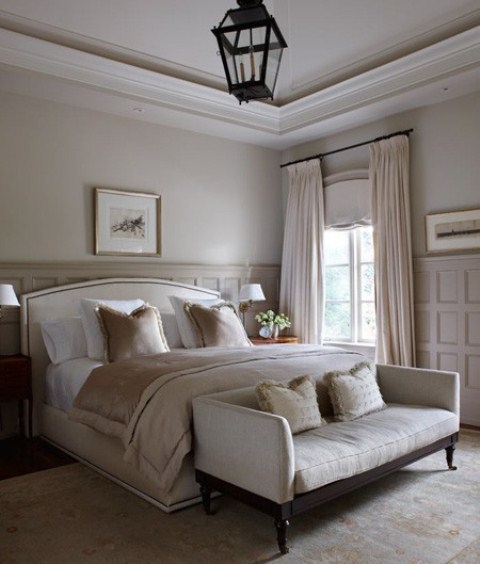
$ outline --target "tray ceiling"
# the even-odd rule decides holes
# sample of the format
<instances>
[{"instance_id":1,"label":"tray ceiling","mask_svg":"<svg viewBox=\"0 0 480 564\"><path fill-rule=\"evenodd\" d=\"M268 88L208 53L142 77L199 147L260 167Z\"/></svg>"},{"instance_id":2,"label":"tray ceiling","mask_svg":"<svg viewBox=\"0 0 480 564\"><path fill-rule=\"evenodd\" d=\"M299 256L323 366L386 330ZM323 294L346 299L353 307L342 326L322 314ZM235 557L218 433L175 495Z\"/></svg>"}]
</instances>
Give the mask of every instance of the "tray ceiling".
<instances>
[{"instance_id":1,"label":"tray ceiling","mask_svg":"<svg viewBox=\"0 0 480 564\"><path fill-rule=\"evenodd\" d=\"M209 0L205 2L148 0L81 0L0 0L0 89L21 94L27 94L152 122L182 127L277 148L282 148L349 127L392 113L461 95L480 89L480 7L477 0L265 0L266 7L275 17L288 43L273 104L254 102L240 106L226 93L222 67L210 29L218 24L227 10L236 6L235 0Z\"/></svg>"}]
</instances>

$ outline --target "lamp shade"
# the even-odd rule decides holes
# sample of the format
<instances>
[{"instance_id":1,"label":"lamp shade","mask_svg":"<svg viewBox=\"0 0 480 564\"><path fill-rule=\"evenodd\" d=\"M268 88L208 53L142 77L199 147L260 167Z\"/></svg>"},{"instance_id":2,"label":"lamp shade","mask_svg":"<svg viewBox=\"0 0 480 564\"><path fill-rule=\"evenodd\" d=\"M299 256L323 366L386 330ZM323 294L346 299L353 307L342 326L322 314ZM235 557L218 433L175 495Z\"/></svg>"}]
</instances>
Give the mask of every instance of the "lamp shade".
<instances>
[{"instance_id":1,"label":"lamp shade","mask_svg":"<svg viewBox=\"0 0 480 564\"><path fill-rule=\"evenodd\" d=\"M234 95L241 103L251 100L272 99L278 75L283 52L287 44L277 24L273 18L262 4L262 0L236 0L241 8L229 10L220 24L212 30L218 42L219 52L221 56L228 85L229 93Z\"/></svg>"},{"instance_id":2,"label":"lamp shade","mask_svg":"<svg viewBox=\"0 0 480 564\"><path fill-rule=\"evenodd\" d=\"M19 307L20 305L12 285L10 284L0 284L0 306L14 306Z\"/></svg>"},{"instance_id":3,"label":"lamp shade","mask_svg":"<svg viewBox=\"0 0 480 564\"><path fill-rule=\"evenodd\" d=\"M241 287L239 295L239 301L250 301L254 302L259 301L263 301L266 299L260 284L246 284Z\"/></svg>"}]
</instances>

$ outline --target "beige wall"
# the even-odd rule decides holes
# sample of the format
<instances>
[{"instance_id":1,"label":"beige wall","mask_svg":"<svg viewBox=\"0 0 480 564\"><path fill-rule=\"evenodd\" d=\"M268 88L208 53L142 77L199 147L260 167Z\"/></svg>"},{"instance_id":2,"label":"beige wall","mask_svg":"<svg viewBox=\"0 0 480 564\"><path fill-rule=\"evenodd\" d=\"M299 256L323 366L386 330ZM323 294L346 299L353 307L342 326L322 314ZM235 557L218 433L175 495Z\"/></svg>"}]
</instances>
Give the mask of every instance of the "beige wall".
<instances>
[{"instance_id":1,"label":"beige wall","mask_svg":"<svg viewBox=\"0 0 480 564\"><path fill-rule=\"evenodd\" d=\"M279 163L362 141L398 129L415 128L411 140L414 255L424 257L424 215L433 212L480 207L480 98L478 94L393 116L362 127L280 153L230 141L33 99L0 94L0 262L88 261L90 270L93 263L109 264L109 257L93 257L93 186L159 193L162 197L163 257L157 260L162 263L221 264L280 264L283 231L281 191L282 180L285 194L286 174L280 174ZM324 159L323 168L325 175L351 169L368 167L368 146ZM469 385L476 389L478 382L468 384L467 355L462 353L454 365L462 373L463 394L469 394ZM150 270L155 260L128 258L128 262L144 263ZM440 368L444 365L432 353L429 364ZM7 406L14 416L15 404Z\"/></svg>"},{"instance_id":2,"label":"beige wall","mask_svg":"<svg viewBox=\"0 0 480 564\"><path fill-rule=\"evenodd\" d=\"M280 191L281 183L279 152L167 127L151 125L133 120L13 95L0 95L0 261L91 260L93 251L94 237L93 208L93 186L159 193L162 197L162 261L207 264L279 264L281 256L282 232ZM100 263L109 258L97 257Z\"/></svg>"},{"instance_id":3,"label":"beige wall","mask_svg":"<svg viewBox=\"0 0 480 564\"><path fill-rule=\"evenodd\" d=\"M415 128L411 138L411 193L414 255L425 256L424 218L426 214L438 212L472 208L480 208L480 92L468 96L392 116L362 127L285 151L282 156L282 163L356 143L398 130ZM326 157L322 164L323 176L354 168L368 168L369 153L368 146ZM284 173L284 186L287 181Z\"/></svg>"},{"instance_id":4,"label":"beige wall","mask_svg":"<svg viewBox=\"0 0 480 564\"><path fill-rule=\"evenodd\" d=\"M415 256L424 256L424 215L429 213L480 206L480 158L480 93L393 116L365 126L285 151L280 159L279 152L198 134L13 95L0 95L0 187L2 204L0 208L0 261L88 260L92 258L94 237L92 191L94 185L162 194L162 261L210 264L278 264L281 259L282 233L279 163L350 144L395 130L413 127L415 131L411 137L413 242ZM324 175L354 168L368 167L368 146L326 158L323 164Z\"/></svg>"},{"instance_id":5,"label":"beige wall","mask_svg":"<svg viewBox=\"0 0 480 564\"><path fill-rule=\"evenodd\" d=\"M32 289L9 263L23 264L53 262L68 263L75 271L67 282L85 278L112 265L114 275L122 275L121 264L138 263L139 269L130 268L137 275L159 276L171 264L214 265L278 264L281 258L282 222L280 152L170 128L151 125L135 120L74 108L32 98L0 94L0 263L3 267L1 280L13 283L18 293ZM93 257L94 241L93 187L107 187L156 193L162 195L162 257L158 259L127 257ZM18 312L9 310L0 324L0 353L15 352L18 348ZM10 434L15 430L16 403L1 404L4 426L0 431L0 438ZM230 290L253 271L243 268L233 276L232 269L227 269L229 277L221 291ZM276 299L277 281L262 280L272 299ZM202 277L201 284L210 285L217 272ZM54 284L55 280L47 271L40 284ZM254 276L261 277L253 268ZM78 267L84 261L85 269Z\"/></svg>"},{"instance_id":6,"label":"beige wall","mask_svg":"<svg viewBox=\"0 0 480 564\"><path fill-rule=\"evenodd\" d=\"M426 214L480 207L480 92L472 95L393 116L356 129L286 151L282 156L282 163L361 142L394 131L415 128L411 138L411 199L414 255L418 258L414 261L417 365L421 367L458 371L460 375L461 419L463 423L480 425L480 380L478 376L480 365L480 295L478 283L480 279L480 254L444 256L426 256L424 219ZM325 158L321 166L324 176L356 168L368 168L369 154L368 145ZM285 194L287 181L285 173L283 178Z\"/></svg>"}]
</instances>

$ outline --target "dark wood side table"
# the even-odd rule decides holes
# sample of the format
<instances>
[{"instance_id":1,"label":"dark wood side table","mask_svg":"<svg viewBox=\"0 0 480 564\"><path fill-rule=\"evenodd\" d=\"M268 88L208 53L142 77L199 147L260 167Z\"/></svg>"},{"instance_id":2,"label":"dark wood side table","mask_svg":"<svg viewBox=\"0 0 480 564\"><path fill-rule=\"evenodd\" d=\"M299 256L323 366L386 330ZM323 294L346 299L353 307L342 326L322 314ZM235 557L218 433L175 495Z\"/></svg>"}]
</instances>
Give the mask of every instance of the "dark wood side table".
<instances>
[{"instance_id":1,"label":"dark wood side table","mask_svg":"<svg viewBox=\"0 0 480 564\"><path fill-rule=\"evenodd\" d=\"M28 400L28 436L32 438L32 393L31 370L31 361L30 357L18 354L9 356L0 356L0 401L12 401L17 400L19 404L19 413L20 433L25 434L26 427L25 422L24 400Z\"/></svg>"},{"instance_id":2,"label":"dark wood side table","mask_svg":"<svg viewBox=\"0 0 480 564\"><path fill-rule=\"evenodd\" d=\"M255 345L276 344L298 344L298 337L294 336L280 336L276 338L251 337L249 337L250 341Z\"/></svg>"}]
</instances>

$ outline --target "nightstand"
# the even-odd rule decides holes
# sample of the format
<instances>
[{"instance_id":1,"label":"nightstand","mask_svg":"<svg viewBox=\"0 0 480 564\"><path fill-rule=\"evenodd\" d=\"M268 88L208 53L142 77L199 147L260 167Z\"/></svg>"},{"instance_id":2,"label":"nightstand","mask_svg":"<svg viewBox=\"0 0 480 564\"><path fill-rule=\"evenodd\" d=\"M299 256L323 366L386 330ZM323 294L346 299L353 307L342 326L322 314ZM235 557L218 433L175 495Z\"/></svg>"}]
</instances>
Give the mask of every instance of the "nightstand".
<instances>
[{"instance_id":1,"label":"nightstand","mask_svg":"<svg viewBox=\"0 0 480 564\"><path fill-rule=\"evenodd\" d=\"M276 344L298 344L298 337L294 336L280 336L276 338L251 337L249 337L250 341L255 345Z\"/></svg>"},{"instance_id":2,"label":"nightstand","mask_svg":"<svg viewBox=\"0 0 480 564\"><path fill-rule=\"evenodd\" d=\"M19 404L19 412L20 432L25 435L25 415L23 401L28 399L28 436L32 437L32 397L31 374L31 358L23 355L12 355L10 356L0 356L0 402L17 400Z\"/></svg>"}]
</instances>

